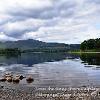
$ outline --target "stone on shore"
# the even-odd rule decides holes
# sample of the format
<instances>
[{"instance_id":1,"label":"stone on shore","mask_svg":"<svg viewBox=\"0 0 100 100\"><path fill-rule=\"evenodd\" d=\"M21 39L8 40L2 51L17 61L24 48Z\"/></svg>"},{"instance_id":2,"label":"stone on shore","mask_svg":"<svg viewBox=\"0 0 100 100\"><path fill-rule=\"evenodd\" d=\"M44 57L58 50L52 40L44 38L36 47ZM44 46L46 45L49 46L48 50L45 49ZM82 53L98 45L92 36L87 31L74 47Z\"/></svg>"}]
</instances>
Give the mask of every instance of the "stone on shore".
<instances>
[{"instance_id":1,"label":"stone on shore","mask_svg":"<svg viewBox=\"0 0 100 100\"><path fill-rule=\"evenodd\" d=\"M26 83L31 83L35 80L30 76L28 77L27 77L26 81L28 82Z\"/></svg>"}]
</instances>

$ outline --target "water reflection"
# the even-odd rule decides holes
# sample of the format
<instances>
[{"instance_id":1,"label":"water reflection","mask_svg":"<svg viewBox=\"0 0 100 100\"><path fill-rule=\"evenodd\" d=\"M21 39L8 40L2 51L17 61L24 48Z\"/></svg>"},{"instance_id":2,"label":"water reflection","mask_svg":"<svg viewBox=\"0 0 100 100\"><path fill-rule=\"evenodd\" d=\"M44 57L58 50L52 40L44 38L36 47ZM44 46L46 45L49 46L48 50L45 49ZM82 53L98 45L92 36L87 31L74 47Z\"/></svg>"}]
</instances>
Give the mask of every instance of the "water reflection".
<instances>
[{"instance_id":1,"label":"water reflection","mask_svg":"<svg viewBox=\"0 0 100 100\"><path fill-rule=\"evenodd\" d=\"M13 56L15 55L11 56L13 55L6 55L8 56L4 55L1 55L0 58L0 63L1 65L5 63L6 64L22 64L26 65L31 66L34 64L37 64L45 62L51 62L63 60L67 58L69 59L73 59L79 57L77 55L73 55L65 53L24 53L20 55L15 56L17 55Z\"/></svg>"},{"instance_id":2,"label":"water reflection","mask_svg":"<svg viewBox=\"0 0 100 100\"><path fill-rule=\"evenodd\" d=\"M23 54L16 56L11 56L1 55L0 58L0 75L5 73L6 72L10 72L14 74L20 74L26 76L30 74L32 74L32 75L34 79L34 83L33 81L32 85L49 86L70 86L78 86L89 85L93 84L100 85L100 79L99 81L100 75L100 70L93 70L91 69L95 68L99 69L100 63L100 54L83 54L79 55L63 53L23 53ZM21 80L19 84L27 84L25 80ZM85 68L87 67L93 67L91 68Z\"/></svg>"},{"instance_id":3,"label":"water reflection","mask_svg":"<svg viewBox=\"0 0 100 100\"><path fill-rule=\"evenodd\" d=\"M93 67L90 65L100 65L100 54L93 54L89 53L91 54L81 54L80 57L83 62L82 63L86 64L86 67ZM87 64L88 64L88 65L87 66Z\"/></svg>"},{"instance_id":4,"label":"water reflection","mask_svg":"<svg viewBox=\"0 0 100 100\"><path fill-rule=\"evenodd\" d=\"M18 64L22 64L26 65L31 66L35 64L37 64L45 62L49 62L60 61L66 59L74 60L75 61L79 61L80 59L82 60L81 63L84 63L85 67L92 67L92 65L100 65L100 54L90 54L92 53L88 54L82 54L76 55L76 54L60 53L24 53L20 55L0 55L0 66L5 65Z\"/></svg>"}]
</instances>

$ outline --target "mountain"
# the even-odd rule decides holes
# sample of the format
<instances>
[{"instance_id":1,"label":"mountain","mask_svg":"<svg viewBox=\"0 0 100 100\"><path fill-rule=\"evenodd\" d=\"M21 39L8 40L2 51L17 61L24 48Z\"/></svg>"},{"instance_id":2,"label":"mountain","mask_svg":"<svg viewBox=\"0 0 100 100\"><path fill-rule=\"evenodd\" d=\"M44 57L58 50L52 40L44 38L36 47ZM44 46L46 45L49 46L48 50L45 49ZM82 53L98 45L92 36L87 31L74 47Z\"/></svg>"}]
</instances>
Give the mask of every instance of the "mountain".
<instances>
[{"instance_id":1,"label":"mountain","mask_svg":"<svg viewBox=\"0 0 100 100\"><path fill-rule=\"evenodd\" d=\"M70 45L62 43L48 43L36 40L30 39L26 40L24 40L12 41L0 42L0 48L17 48L26 50L27 49L41 48L60 48L73 49L79 49L80 47L80 45L78 44L73 44L71 45L70 43Z\"/></svg>"}]
</instances>

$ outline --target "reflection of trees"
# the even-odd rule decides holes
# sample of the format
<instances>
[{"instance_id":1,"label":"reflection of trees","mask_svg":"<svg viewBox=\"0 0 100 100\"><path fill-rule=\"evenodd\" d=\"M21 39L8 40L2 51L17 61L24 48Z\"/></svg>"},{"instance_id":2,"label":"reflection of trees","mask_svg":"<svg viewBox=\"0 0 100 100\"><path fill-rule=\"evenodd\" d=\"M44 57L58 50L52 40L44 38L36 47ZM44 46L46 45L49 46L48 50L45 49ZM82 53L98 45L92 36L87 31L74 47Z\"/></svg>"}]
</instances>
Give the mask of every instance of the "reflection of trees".
<instances>
[{"instance_id":1,"label":"reflection of trees","mask_svg":"<svg viewBox=\"0 0 100 100\"><path fill-rule=\"evenodd\" d=\"M8 64L12 64L16 63L21 64L25 64L31 66L31 65L45 62L59 61L65 59L67 55L68 56L71 56L66 54L67 53L23 53L20 55L16 55L16 53L13 54L9 53L6 55L4 55L0 56L0 63L4 63L4 62Z\"/></svg>"},{"instance_id":2,"label":"reflection of trees","mask_svg":"<svg viewBox=\"0 0 100 100\"><path fill-rule=\"evenodd\" d=\"M0 54L11 55L12 54L16 54L17 55L21 53L21 51L17 48L8 48L4 49L0 49Z\"/></svg>"},{"instance_id":3,"label":"reflection of trees","mask_svg":"<svg viewBox=\"0 0 100 100\"><path fill-rule=\"evenodd\" d=\"M2 55L5 56L7 58L13 58L11 57L15 58L19 58L17 57L21 56L21 54L17 54L9 53L10 54L6 54Z\"/></svg>"},{"instance_id":4,"label":"reflection of trees","mask_svg":"<svg viewBox=\"0 0 100 100\"><path fill-rule=\"evenodd\" d=\"M21 51L17 48L9 48L11 49L8 48L6 49L0 49L0 56L5 56L7 58L15 57L15 58L19 56L20 54L21 56Z\"/></svg>"},{"instance_id":5,"label":"reflection of trees","mask_svg":"<svg viewBox=\"0 0 100 100\"><path fill-rule=\"evenodd\" d=\"M83 62L84 60L84 62L89 64L90 65L100 65L100 54L81 54L80 57Z\"/></svg>"}]
</instances>

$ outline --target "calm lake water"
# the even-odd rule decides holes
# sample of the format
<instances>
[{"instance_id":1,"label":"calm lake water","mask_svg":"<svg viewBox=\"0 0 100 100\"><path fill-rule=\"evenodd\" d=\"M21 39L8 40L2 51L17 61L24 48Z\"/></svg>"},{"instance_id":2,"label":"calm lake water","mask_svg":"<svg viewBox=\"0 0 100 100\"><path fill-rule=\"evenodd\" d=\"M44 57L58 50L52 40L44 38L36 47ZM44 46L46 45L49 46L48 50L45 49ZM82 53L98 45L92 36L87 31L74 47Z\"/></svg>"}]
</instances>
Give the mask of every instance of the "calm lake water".
<instances>
[{"instance_id":1,"label":"calm lake water","mask_svg":"<svg viewBox=\"0 0 100 100\"><path fill-rule=\"evenodd\" d=\"M2 75L7 72L12 72L10 73L17 74L32 75L34 79L34 82L30 84L36 86L58 86L56 87L71 86L75 87L78 86L100 86L100 54L86 54L78 55L63 53L25 53L18 56L14 56L6 55L7 56L1 55L0 58L0 74ZM24 79L19 83L22 84L27 84Z\"/></svg>"}]
</instances>

